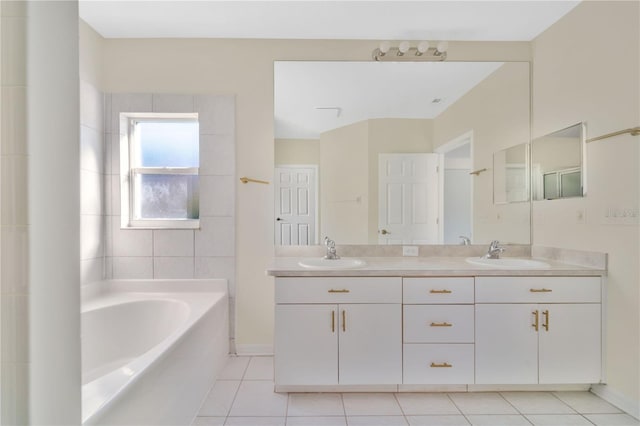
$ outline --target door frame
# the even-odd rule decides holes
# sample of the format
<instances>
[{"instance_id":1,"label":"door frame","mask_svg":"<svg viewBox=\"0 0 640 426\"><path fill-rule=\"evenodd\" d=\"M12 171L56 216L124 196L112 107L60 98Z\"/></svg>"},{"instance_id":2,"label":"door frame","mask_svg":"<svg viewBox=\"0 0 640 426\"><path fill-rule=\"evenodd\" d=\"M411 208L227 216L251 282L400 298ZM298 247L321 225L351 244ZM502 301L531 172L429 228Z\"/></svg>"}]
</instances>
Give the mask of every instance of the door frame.
<instances>
[{"instance_id":1,"label":"door frame","mask_svg":"<svg viewBox=\"0 0 640 426\"><path fill-rule=\"evenodd\" d=\"M314 241L308 245L319 245L319 168L319 164L276 164L274 167L274 208L273 212L275 213L275 208L276 192L279 187L279 182L277 179L276 169L281 168L290 168L294 169L305 168L310 168L314 170L315 176L315 195L314 200L315 204L314 221ZM275 243L275 216L272 219L272 229L274 232L273 239Z\"/></svg>"},{"instance_id":2,"label":"door frame","mask_svg":"<svg viewBox=\"0 0 640 426\"><path fill-rule=\"evenodd\" d=\"M474 131L470 130L448 141L434 149L434 153L439 154L439 171L438 175L439 183L439 211L438 215L439 237L439 243L443 245L444 239L444 179L445 171L444 162L446 153L468 144L470 145L470 169L474 170ZM470 224L471 234L469 237L471 241L473 245L474 237L474 186L470 184Z\"/></svg>"}]
</instances>

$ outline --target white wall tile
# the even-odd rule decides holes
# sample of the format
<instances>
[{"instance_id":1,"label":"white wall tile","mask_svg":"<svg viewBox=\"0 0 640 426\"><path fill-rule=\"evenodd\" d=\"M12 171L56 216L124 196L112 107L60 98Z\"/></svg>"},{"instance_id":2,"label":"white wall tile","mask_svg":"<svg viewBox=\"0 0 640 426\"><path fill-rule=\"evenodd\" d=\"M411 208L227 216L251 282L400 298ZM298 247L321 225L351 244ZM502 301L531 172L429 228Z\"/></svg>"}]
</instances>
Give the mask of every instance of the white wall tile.
<instances>
[{"instance_id":1,"label":"white wall tile","mask_svg":"<svg viewBox=\"0 0 640 426\"><path fill-rule=\"evenodd\" d=\"M120 171L120 141L121 135L117 133L107 133L105 136L105 174L119 175Z\"/></svg>"},{"instance_id":2,"label":"white wall tile","mask_svg":"<svg viewBox=\"0 0 640 426\"><path fill-rule=\"evenodd\" d=\"M235 297L235 257L195 257L195 278L224 278L228 280L229 297Z\"/></svg>"},{"instance_id":3,"label":"white wall tile","mask_svg":"<svg viewBox=\"0 0 640 426\"><path fill-rule=\"evenodd\" d=\"M113 257L105 257L104 260L104 279L113 279Z\"/></svg>"},{"instance_id":4,"label":"white wall tile","mask_svg":"<svg viewBox=\"0 0 640 426\"><path fill-rule=\"evenodd\" d=\"M102 93L90 83L82 80L80 82L80 121L81 125L90 127L102 133L104 129L102 124L103 122L104 110L103 112L104 101Z\"/></svg>"},{"instance_id":5,"label":"white wall tile","mask_svg":"<svg viewBox=\"0 0 640 426\"><path fill-rule=\"evenodd\" d=\"M193 256L194 252L194 230L154 230L153 241L154 245L153 254L155 256L162 256L166 257L173 256Z\"/></svg>"},{"instance_id":6,"label":"white wall tile","mask_svg":"<svg viewBox=\"0 0 640 426\"><path fill-rule=\"evenodd\" d=\"M195 98L195 110L199 113L200 131L200 135L212 134L233 135L235 127L235 96L223 96L197 95Z\"/></svg>"},{"instance_id":7,"label":"white wall tile","mask_svg":"<svg viewBox=\"0 0 640 426\"><path fill-rule=\"evenodd\" d=\"M4 17L0 29L0 38L2 55L1 68L1 80L3 86L26 86L26 58L27 54L26 45L26 30L27 26L26 19L22 17L14 17L10 18Z\"/></svg>"},{"instance_id":8,"label":"white wall tile","mask_svg":"<svg viewBox=\"0 0 640 426\"><path fill-rule=\"evenodd\" d=\"M119 134L120 132L120 113L127 112L138 112L136 113L152 112L152 94L111 94L111 114L109 132Z\"/></svg>"},{"instance_id":9,"label":"white wall tile","mask_svg":"<svg viewBox=\"0 0 640 426\"><path fill-rule=\"evenodd\" d=\"M234 137L231 135L202 135L201 133L199 146L200 150L200 169L199 171L201 175L235 175L235 148Z\"/></svg>"},{"instance_id":10,"label":"white wall tile","mask_svg":"<svg viewBox=\"0 0 640 426\"><path fill-rule=\"evenodd\" d=\"M16 315L15 302L16 296L6 294L1 297L1 309L0 313L1 317L0 331L1 343L1 358L3 363L15 363L16 359L15 342L16 342L15 329L15 321ZM3 381L6 378L2 377Z\"/></svg>"},{"instance_id":11,"label":"white wall tile","mask_svg":"<svg viewBox=\"0 0 640 426\"><path fill-rule=\"evenodd\" d=\"M98 258L103 256L104 252L103 235L105 217L100 215L81 215L80 219L81 227L80 241L81 253L81 260Z\"/></svg>"},{"instance_id":12,"label":"white wall tile","mask_svg":"<svg viewBox=\"0 0 640 426\"><path fill-rule=\"evenodd\" d=\"M153 257L113 257L113 279L153 279Z\"/></svg>"},{"instance_id":13,"label":"white wall tile","mask_svg":"<svg viewBox=\"0 0 640 426\"><path fill-rule=\"evenodd\" d=\"M1 151L2 155L26 155L27 151L26 126L26 87L2 87L2 105L3 105L1 118L2 122L1 131L1 137L2 143Z\"/></svg>"},{"instance_id":14,"label":"white wall tile","mask_svg":"<svg viewBox=\"0 0 640 426\"><path fill-rule=\"evenodd\" d=\"M3 227L0 236L1 245L0 268L1 273L0 278L1 291L6 294L13 293L26 294L28 291L28 227L22 226L20 227Z\"/></svg>"},{"instance_id":15,"label":"white wall tile","mask_svg":"<svg viewBox=\"0 0 640 426\"><path fill-rule=\"evenodd\" d=\"M103 278L104 258L95 258L93 259L86 259L80 261L81 271L81 285L83 285L102 280Z\"/></svg>"},{"instance_id":16,"label":"white wall tile","mask_svg":"<svg viewBox=\"0 0 640 426\"><path fill-rule=\"evenodd\" d=\"M120 216L111 216L111 221L113 252L114 257L147 256L152 256L152 230L140 230L120 229Z\"/></svg>"},{"instance_id":17,"label":"white wall tile","mask_svg":"<svg viewBox=\"0 0 640 426\"><path fill-rule=\"evenodd\" d=\"M153 112L170 113L186 113L195 112L194 101L194 96L190 95L164 94L153 94L152 103L153 101Z\"/></svg>"},{"instance_id":18,"label":"white wall tile","mask_svg":"<svg viewBox=\"0 0 640 426\"><path fill-rule=\"evenodd\" d=\"M89 214L98 215L103 213L103 198L102 177L99 173L82 170L80 172L81 178L80 187L81 191L80 196L81 214Z\"/></svg>"},{"instance_id":19,"label":"white wall tile","mask_svg":"<svg viewBox=\"0 0 640 426\"><path fill-rule=\"evenodd\" d=\"M107 175L104 180L109 182L109 185L105 184L105 190L110 190L105 195L107 206L105 206L105 213L109 215L120 216L121 212L121 177L118 175Z\"/></svg>"},{"instance_id":20,"label":"white wall tile","mask_svg":"<svg viewBox=\"0 0 640 426\"><path fill-rule=\"evenodd\" d=\"M28 211L27 160L26 156L1 157L1 173L0 184L1 224L4 226L26 226L28 221Z\"/></svg>"},{"instance_id":21,"label":"white wall tile","mask_svg":"<svg viewBox=\"0 0 640 426\"><path fill-rule=\"evenodd\" d=\"M82 125L80 129L81 151L81 169L98 173L104 173L104 156L103 137L102 133L95 129L84 125Z\"/></svg>"},{"instance_id":22,"label":"white wall tile","mask_svg":"<svg viewBox=\"0 0 640 426\"><path fill-rule=\"evenodd\" d=\"M235 210L235 176L199 176L200 188L200 216L234 216Z\"/></svg>"},{"instance_id":23,"label":"white wall tile","mask_svg":"<svg viewBox=\"0 0 640 426\"><path fill-rule=\"evenodd\" d=\"M195 231L195 255L202 257L231 256L235 256L234 217L200 217L200 223L201 229Z\"/></svg>"},{"instance_id":24,"label":"white wall tile","mask_svg":"<svg viewBox=\"0 0 640 426\"><path fill-rule=\"evenodd\" d=\"M172 279L179 278L192 279L194 276L194 261L193 257L154 257L154 279Z\"/></svg>"}]
</instances>

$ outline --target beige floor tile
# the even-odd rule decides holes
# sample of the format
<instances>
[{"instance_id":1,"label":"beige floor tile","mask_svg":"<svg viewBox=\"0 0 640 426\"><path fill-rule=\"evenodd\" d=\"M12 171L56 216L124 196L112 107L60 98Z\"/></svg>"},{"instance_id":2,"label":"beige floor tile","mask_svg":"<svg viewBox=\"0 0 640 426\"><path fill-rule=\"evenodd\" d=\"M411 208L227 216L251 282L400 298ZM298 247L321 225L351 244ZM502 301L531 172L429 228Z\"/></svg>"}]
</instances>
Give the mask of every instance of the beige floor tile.
<instances>
[{"instance_id":1,"label":"beige floor tile","mask_svg":"<svg viewBox=\"0 0 640 426\"><path fill-rule=\"evenodd\" d=\"M196 418L192 424L192 426L223 426L225 421L226 417L196 417Z\"/></svg>"},{"instance_id":2,"label":"beige floor tile","mask_svg":"<svg viewBox=\"0 0 640 426\"><path fill-rule=\"evenodd\" d=\"M316 417L287 417L286 426L347 426L346 417L342 416L320 416Z\"/></svg>"},{"instance_id":3,"label":"beige floor tile","mask_svg":"<svg viewBox=\"0 0 640 426\"><path fill-rule=\"evenodd\" d=\"M344 416L345 412L342 400L342 395L338 393L290 393L289 398L288 409L287 416Z\"/></svg>"},{"instance_id":4,"label":"beige floor tile","mask_svg":"<svg viewBox=\"0 0 640 426\"><path fill-rule=\"evenodd\" d=\"M584 416L597 426L636 426L640 425L640 421L627 414L588 414Z\"/></svg>"},{"instance_id":5,"label":"beige floor tile","mask_svg":"<svg viewBox=\"0 0 640 426\"><path fill-rule=\"evenodd\" d=\"M589 392L553 392L560 399L579 413L595 414L612 413L622 413L622 411L595 395Z\"/></svg>"},{"instance_id":6,"label":"beige floor tile","mask_svg":"<svg viewBox=\"0 0 640 426\"><path fill-rule=\"evenodd\" d=\"M239 388L229 414L229 416L236 417L265 416L286 416L288 395L285 393L275 393L273 389L273 382L269 381L243 381Z\"/></svg>"},{"instance_id":7,"label":"beige floor tile","mask_svg":"<svg viewBox=\"0 0 640 426\"><path fill-rule=\"evenodd\" d=\"M397 401L392 393L343 393L343 399L345 410L347 416L402 416L403 414Z\"/></svg>"},{"instance_id":8,"label":"beige floor tile","mask_svg":"<svg viewBox=\"0 0 640 426\"><path fill-rule=\"evenodd\" d=\"M198 416L227 416L231 407L241 382L240 381L224 380L216 381L206 398L199 412Z\"/></svg>"},{"instance_id":9,"label":"beige floor tile","mask_svg":"<svg viewBox=\"0 0 640 426\"><path fill-rule=\"evenodd\" d=\"M500 394L496 393L449 393L450 397L463 414L518 414L514 407L509 404Z\"/></svg>"},{"instance_id":10,"label":"beige floor tile","mask_svg":"<svg viewBox=\"0 0 640 426\"><path fill-rule=\"evenodd\" d=\"M439 393L397 393L396 397L401 407L403 412L406 416L413 415L452 415L461 414L447 394Z\"/></svg>"},{"instance_id":11,"label":"beige floor tile","mask_svg":"<svg viewBox=\"0 0 640 426\"><path fill-rule=\"evenodd\" d=\"M218 380L241 380L243 377L246 369L252 357L238 356L229 357L225 366L219 375Z\"/></svg>"},{"instance_id":12,"label":"beige floor tile","mask_svg":"<svg viewBox=\"0 0 640 426\"><path fill-rule=\"evenodd\" d=\"M286 421L285 417L228 417L225 423L225 426L285 426Z\"/></svg>"},{"instance_id":13,"label":"beige floor tile","mask_svg":"<svg viewBox=\"0 0 640 426\"><path fill-rule=\"evenodd\" d=\"M526 415L527 419L535 426L591 426L591 423L581 415L553 414L540 414L536 415Z\"/></svg>"},{"instance_id":14,"label":"beige floor tile","mask_svg":"<svg viewBox=\"0 0 640 426\"><path fill-rule=\"evenodd\" d=\"M273 380L274 376L274 368L273 357L269 356L256 356L252 357L249 363L244 376L244 380Z\"/></svg>"},{"instance_id":15,"label":"beige floor tile","mask_svg":"<svg viewBox=\"0 0 640 426\"><path fill-rule=\"evenodd\" d=\"M348 426L408 426L408 424L404 417L405 416L391 416L377 415L375 416L347 416L347 422Z\"/></svg>"},{"instance_id":16,"label":"beige floor tile","mask_svg":"<svg viewBox=\"0 0 640 426\"><path fill-rule=\"evenodd\" d=\"M406 416L410 426L468 426L470 423L466 420L464 416L460 415L425 415L421 416Z\"/></svg>"},{"instance_id":17,"label":"beige floor tile","mask_svg":"<svg viewBox=\"0 0 640 426\"><path fill-rule=\"evenodd\" d=\"M467 418L472 425L477 426L530 426L529 422L526 418L521 415L468 415Z\"/></svg>"},{"instance_id":18,"label":"beige floor tile","mask_svg":"<svg viewBox=\"0 0 640 426\"><path fill-rule=\"evenodd\" d=\"M566 404L557 398L552 393L546 392L502 392L500 394L522 414L575 414L574 410Z\"/></svg>"}]
</instances>

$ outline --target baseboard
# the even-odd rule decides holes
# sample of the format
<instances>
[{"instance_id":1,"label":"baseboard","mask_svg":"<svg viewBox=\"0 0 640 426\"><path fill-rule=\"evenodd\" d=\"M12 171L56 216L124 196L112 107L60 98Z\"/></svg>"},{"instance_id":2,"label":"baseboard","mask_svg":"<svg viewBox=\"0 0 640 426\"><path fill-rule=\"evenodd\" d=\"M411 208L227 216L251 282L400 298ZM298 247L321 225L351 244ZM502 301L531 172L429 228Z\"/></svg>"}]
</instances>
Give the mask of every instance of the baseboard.
<instances>
[{"instance_id":1,"label":"baseboard","mask_svg":"<svg viewBox=\"0 0 640 426\"><path fill-rule=\"evenodd\" d=\"M590 385L586 384L518 384L496 385L482 385L470 384L468 387L468 392L498 392L521 391L549 392L558 391L587 391L590 389Z\"/></svg>"},{"instance_id":2,"label":"baseboard","mask_svg":"<svg viewBox=\"0 0 640 426\"><path fill-rule=\"evenodd\" d=\"M624 411L637 419L640 419L640 402L632 400L608 386L604 384L599 384L591 386L591 392L613 405Z\"/></svg>"},{"instance_id":3,"label":"baseboard","mask_svg":"<svg viewBox=\"0 0 640 426\"><path fill-rule=\"evenodd\" d=\"M273 349L273 345L267 344L235 344L236 350L237 355L242 356L272 356L274 352Z\"/></svg>"}]
</instances>

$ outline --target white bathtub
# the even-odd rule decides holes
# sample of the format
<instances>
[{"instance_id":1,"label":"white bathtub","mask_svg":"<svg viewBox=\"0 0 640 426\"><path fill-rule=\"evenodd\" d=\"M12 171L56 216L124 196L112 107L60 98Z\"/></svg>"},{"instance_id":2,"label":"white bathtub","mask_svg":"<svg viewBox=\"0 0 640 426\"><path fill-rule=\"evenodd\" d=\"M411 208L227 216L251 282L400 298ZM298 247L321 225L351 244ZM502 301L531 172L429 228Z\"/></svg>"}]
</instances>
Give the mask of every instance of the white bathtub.
<instances>
[{"instance_id":1,"label":"white bathtub","mask_svg":"<svg viewBox=\"0 0 640 426\"><path fill-rule=\"evenodd\" d=\"M228 355L228 301L226 280L116 280L94 283L84 287L82 293L82 411L83 425L186 425L190 424Z\"/></svg>"}]
</instances>

